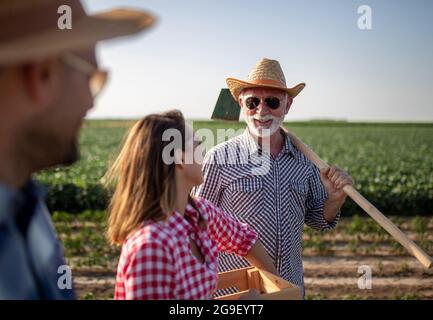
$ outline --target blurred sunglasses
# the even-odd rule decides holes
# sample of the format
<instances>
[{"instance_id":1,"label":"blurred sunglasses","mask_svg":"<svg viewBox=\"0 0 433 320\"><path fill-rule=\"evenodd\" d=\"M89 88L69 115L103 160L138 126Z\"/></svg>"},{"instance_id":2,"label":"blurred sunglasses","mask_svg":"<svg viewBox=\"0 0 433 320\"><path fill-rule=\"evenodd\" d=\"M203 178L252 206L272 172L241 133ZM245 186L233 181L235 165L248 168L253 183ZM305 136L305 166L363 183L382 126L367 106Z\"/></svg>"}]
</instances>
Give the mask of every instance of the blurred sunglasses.
<instances>
[{"instance_id":1,"label":"blurred sunglasses","mask_svg":"<svg viewBox=\"0 0 433 320\"><path fill-rule=\"evenodd\" d=\"M99 69L87 61L71 53L66 53L62 58L63 62L68 66L88 76L89 78L89 87L93 98L96 98L104 88L106 84L108 76L108 72L104 70Z\"/></svg>"},{"instance_id":2,"label":"blurred sunglasses","mask_svg":"<svg viewBox=\"0 0 433 320\"><path fill-rule=\"evenodd\" d=\"M246 98L245 103L246 107L251 110L256 108L260 105L261 101L261 99L257 97L253 96ZM275 110L279 108L280 104L280 99L276 97L268 97L264 99L264 102L270 109Z\"/></svg>"}]
</instances>

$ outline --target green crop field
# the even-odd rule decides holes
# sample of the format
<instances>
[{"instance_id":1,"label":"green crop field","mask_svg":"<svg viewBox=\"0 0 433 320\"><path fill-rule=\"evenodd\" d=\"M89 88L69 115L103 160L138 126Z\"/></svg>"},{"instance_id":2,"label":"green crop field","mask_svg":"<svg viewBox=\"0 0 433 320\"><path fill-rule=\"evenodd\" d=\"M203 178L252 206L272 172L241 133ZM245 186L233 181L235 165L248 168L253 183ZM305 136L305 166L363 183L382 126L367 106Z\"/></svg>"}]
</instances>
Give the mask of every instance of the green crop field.
<instances>
[{"instance_id":1,"label":"green crop field","mask_svg":"<svg viewBox=\"0 0 433 320\"><path fill-rule=\"evenodd\" d=\"M354 179L358 190L386 214L397 215L430 215L433 205L433 124L356 124L341 122L315 121L317 122L286 123L287 127L313 148L317 154L330 164L335 164L348 171ZM68 169L60 168L49 170L37 175L37 179L48 186L48 202L50 209L59 211L78 212L85 210L102 210L106 207L107 193L101 186L100 181L110 163L118 152L123 136L134 121L95 121L86 122L80 138L82 157L80 162ZM245 127L245 123L201 122L194 122L194 129L208 128L213 130L217 137L217 129L232 129L237 130ZM358 210L353 202L347 201L344 208L345 215L355 214Z\"/></svg>"},{"instance_id":2,"label":"green crop field","mask_svg":"<svg viewBox=\"0 0 433 320\"><path fill-rule=\"evenodd\" d=\"M344 168L353 176L357 188L427 252L433 255L433 124L360 124L318 121L286 124L291 130L307 143L326 161ZM375 222L348 200L343 209L343 216L336 229L326 233L315 231L305 227L303 239L303 255L307 299L433 299L433 270L427 271ZM120 251L118 247L110 247L105 238L107 193L99 183L108 165L116 155L124 135L134 121L86 121L80 139L82 160L69 169L56 168L39 174L37 178L49 188L48 201L59 236L64 246L68 264L73 268L74 284L80 299L112 299L114 290L116 268ZM372 290L361 290L357 287L358 265L370 265L373 271L374 281ZM194 122L194 129L207 128L214 130L232 128L236 130L246 127L244 123Z\"/></svg>"}]
</instances>

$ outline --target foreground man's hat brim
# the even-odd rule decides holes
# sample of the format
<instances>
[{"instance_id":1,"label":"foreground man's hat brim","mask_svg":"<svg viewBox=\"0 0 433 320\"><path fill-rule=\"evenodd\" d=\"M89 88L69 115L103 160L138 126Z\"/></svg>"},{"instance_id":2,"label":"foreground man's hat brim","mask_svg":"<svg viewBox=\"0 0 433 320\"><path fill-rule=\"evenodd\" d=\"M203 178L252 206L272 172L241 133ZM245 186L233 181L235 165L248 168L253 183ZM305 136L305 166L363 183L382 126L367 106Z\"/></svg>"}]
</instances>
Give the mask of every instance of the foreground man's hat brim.
<instances>
[{"instance_id":1,"label":"foreground man's hat brim","mask_svg":"<svg viewBox=\"0 0 433 320\"><path fill-rule=\"evenodd\" d=\"M88 16L78 0L35 0L29 1L1 0L0 5L0 65L10 65L45 57L57 53L70 50L77 50L95 45L99 41L135 34L148 28L156 21L150 13L133 9L116 9ZM61 30L58 26L58 22L63 13L58 13L58 8L63 5L71 6L72 18L72 29Z\"/></svg>"}]
</instances>

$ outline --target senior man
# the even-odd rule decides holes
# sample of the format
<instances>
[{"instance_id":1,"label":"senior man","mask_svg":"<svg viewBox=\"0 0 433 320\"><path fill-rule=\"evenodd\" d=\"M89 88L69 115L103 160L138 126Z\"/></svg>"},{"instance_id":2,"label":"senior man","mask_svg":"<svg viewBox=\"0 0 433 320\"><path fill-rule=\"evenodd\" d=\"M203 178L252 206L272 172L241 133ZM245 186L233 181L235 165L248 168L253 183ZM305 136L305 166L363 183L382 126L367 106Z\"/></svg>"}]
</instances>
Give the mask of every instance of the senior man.
<instances>
[{"instance_id":1,"label":"senior man","mask_svg":"<svg viewBox=\"0 0 433 320\"><path fill-rule=\"evenodd\" d=\"M342 189L345 185L352 184L352 179L346 172L335 166L319 171L291 142L281 125L292 104L293 100L304 87L304 82L289 89L286 85L285 77L278 61L263 58L251 71L246 81L231 78L227 78L227 84L234 99L238 101L248 126L244 133L212 148L206 155L203 163L204 183L194 190L195 195L205 198L242 221L251 225L259 234L260 238L282 277L298 286L304 291L304 286L301 242L304 224L319 230L328 230L335 227L340 215L340 210L347 196ZM226 271L250 266L245 259L233 255L219 254L219 271ZM216 295L232 291L219 291Z\"/></svg>"},{"instance_id":2,"label":"senior man","mask_svg":"<svg viewBox=\"0 0 433 320\"><path fill-rule=\"evenodd\" d=\"M69 299L75 297L62 249L58 240L45 204L43 189L30 178L34 172L56 165L69 165L78 159L77 135L84 116L93 105L93 100L105 84L107 73L98 68L95 53L95 45L97 41L136 33L149 27L153 22L153 17L145 12L124 9L114 10L92 16L87 15L79 0L35 0L29 1L1 0L0 5L0 299ZM58 23L66 4L71 11L72 29L62 31Z\"/></svg>"}]
</instances>

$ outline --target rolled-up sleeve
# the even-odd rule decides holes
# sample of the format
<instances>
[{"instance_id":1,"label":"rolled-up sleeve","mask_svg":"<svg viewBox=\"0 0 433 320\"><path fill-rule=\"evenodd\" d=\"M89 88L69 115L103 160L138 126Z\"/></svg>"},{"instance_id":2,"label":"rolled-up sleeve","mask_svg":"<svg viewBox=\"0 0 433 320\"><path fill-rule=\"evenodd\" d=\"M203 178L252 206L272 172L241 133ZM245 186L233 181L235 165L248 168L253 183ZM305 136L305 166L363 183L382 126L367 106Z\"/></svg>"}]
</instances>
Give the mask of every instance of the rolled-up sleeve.
<instances>
[{"instance_id":1,"label":"rolled-up sleeve","mask_svg":"<svg viewBox=\"0 0 433 320\"><path fill-rule=\"evenodd\" d=\"M205 202L206 210L208 214L208 225L210 238L217 243L218 251L229 253L234 253L241 256L246 256L258 239L258 234L247 224L242 222L226 213L209 202Z\"/></svg>"},{"instance_id":2,"label":"rolled-up sleeve","mask_svg":"<svg viewBox=\"0 0 433 320\"><path fill-rule=\"evenodd\" d=\"M309 189L306 204L306 208L305 223L310 227L317 230L329 230L335 228L339 220L341 213L341 209L337 214L334 220L329 223L324 217L324 205L327 198L327 192L320 179L320 172L318 168L314 166L313 169L313 173L309 180Z\"/></svg>"}]
</instances>

